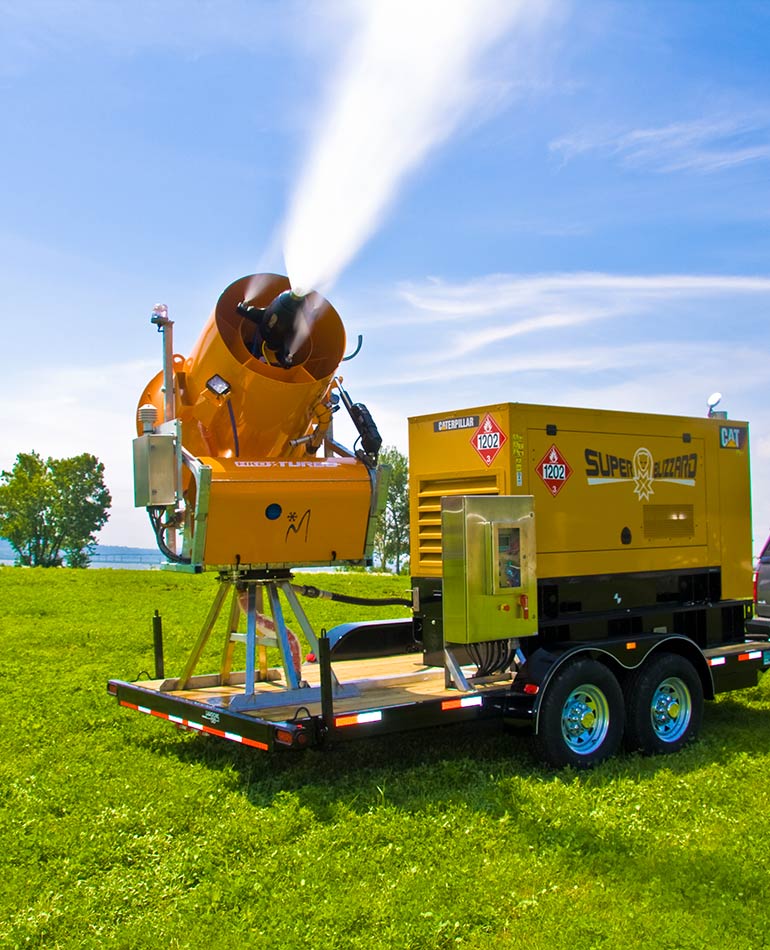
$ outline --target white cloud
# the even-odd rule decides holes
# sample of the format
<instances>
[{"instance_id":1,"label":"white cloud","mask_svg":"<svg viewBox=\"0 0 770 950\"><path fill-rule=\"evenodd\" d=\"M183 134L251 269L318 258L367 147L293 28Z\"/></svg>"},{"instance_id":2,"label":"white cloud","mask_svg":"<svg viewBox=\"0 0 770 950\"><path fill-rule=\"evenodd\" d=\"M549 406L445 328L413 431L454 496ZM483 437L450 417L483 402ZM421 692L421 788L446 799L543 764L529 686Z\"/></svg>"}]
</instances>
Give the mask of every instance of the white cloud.
<instances>
[{"instance_id":1,"label":"white cloud","mask_svg":"<svg viewBox=\"0 0 770 950\"><path fill-rule=\"evenodd\" d=\"M403 284L398 295L416 309L427 313L428 318L444 320L506 311L513 307L521 309L541 305L546 301L579 299L615 309L621 301L627 301L638 307L640 303L675 297L702 297L720 295L770 293L770 276L748 276L667 274L645 275L620 275L591 272L575 272L540 275L490 275L463 282L448 283L434 278L422 284Z\"/></svg>"},{"instance_id":2,"label":"white cloud","mask_svg":"<svg viewBox=\"0 0 770 950\"><path fill-rule=\"evenodd\" d=\"M412 352L418 354L414 361L423 377L431 376L431 367L451 375L495 372L494 367L510 358L510 345L515 344L518 354L527 353L527 368L540 367L544 355L551 360L567 340L571 346L561 359L560 367L581 366L586 361L579 355L587 340L608 332L617 340L630 337L640 344L647 342L648 327L654 324L665 339L683 322L683 310L691 322L693 307L702 306L702 324L707 327L727 301L742 301L748 319L770 305L770 278L761 276L684 275L622 275L580 273L526 276L492 275L462 283L445 283L435 279L402 287L398 295L406 304L388 324L392 329L408 325ZM484 361L461 362L475 354ZM599 365L594 354L587 361ZM430 337L430 346L418 344Z\"/></svg>"},{"instance_id":3,"label":"white cloud","mask_svg":"<svg viewBox=\"0 0 770 950\"><path fill-rule=\"evenodd\" d=\"M644 168L661 173L688 171L706 173L714 173L742 165L770 160L770 114L759 113L730 116L716 116L666 124L661 126L621 131L597 130L568 135L553 141L550 145L551 152L561 155L565 162L589 152L597 152L615 157L627 167Z\"/></svg>"}]
</instances>

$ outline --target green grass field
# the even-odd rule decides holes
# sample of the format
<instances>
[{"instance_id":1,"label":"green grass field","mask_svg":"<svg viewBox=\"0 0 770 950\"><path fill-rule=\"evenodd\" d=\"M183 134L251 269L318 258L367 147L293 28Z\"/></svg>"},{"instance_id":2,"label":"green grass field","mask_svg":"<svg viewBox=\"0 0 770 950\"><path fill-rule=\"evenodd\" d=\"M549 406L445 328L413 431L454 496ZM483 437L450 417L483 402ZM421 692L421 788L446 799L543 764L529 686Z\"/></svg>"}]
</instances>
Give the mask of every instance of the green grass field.
<instances>
[{"instance_id":1,"label":"green grass field","mask_svg":"<svg viewBox=\"0 0 770 950\"><path fill-rule=\"evenodd\" d=\"M130 679L152 668L151 614L157 607L164 619L168 673L176 672L209 607L215 578L122 571L51 571L2 568L0 572L0 946L55 948L312 948L431 950L435 948L648 948L652 950L770 947L770 790L770 680L707 705L702 739L676 757L620 757L589 773L550 773L530 762L524 742L503 734L496 724L454 727L271 757L205 736L179 733L166 723L120 709L104 688L109 677ZM357 575L323 576L324 586L376 596L403 595L407 579ZM360 608L310 601L307 610L317 628L367 616Z\"/></svg>"}]
</instances>

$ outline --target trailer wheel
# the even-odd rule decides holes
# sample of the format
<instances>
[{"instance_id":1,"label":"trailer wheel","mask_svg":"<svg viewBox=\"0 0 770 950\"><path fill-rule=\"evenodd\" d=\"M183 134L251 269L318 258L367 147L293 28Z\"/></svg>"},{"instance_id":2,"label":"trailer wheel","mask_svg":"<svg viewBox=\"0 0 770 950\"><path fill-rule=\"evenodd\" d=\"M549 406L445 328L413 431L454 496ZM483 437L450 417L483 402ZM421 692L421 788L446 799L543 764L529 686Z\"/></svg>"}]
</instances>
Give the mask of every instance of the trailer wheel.
<instances>
[{"instance_id":1,"label":"trailer wheel","mask_svg":"<svg viewBox=\"0 0 770 950\"><path fill-rule=\"evenodd\" d=\"M691 663L679 655L665 653L654 657L639 670L629 682L627 688L625 745L630 751L640 750L647 755L675 752L688 742L696 738L700 729L703 711L703 689L700 677Z\"/></svg>"},{"instance_id":2,"label":"trailer wheel","mask_svg":"<svg viewBox=\"0 0 770 950\"><path fill-rule=\"evenodd\" d=\"M557 673L547 688L541 704L537 734L533 737L533 749L538 758L555 767L589 768L613 755L621 744L624 726L624 706L623 695L617 680L610 670L595 660L581 658L570 663Z\"/></svg>"}]
</instances>

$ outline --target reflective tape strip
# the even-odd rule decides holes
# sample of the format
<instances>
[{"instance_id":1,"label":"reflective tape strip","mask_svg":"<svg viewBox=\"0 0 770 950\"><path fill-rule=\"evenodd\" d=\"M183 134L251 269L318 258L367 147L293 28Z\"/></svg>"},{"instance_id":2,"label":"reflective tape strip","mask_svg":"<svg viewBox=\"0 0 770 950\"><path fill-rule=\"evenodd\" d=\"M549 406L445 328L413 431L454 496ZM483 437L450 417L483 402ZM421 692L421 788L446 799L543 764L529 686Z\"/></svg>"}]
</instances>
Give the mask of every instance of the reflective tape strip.
<instances>
[{"instance_id":1,"label":"reflective tape strip","mask_svg":"<svg viewBox=\"0 0 770 950\"><path fill-rule=\"evenodd\" d=\"M267 752L269 748L267 744L257 740L254 740L244 736L241 736L239 741L246 745L253 747L258 748Z\"/></svg>"},{"instance_id":2,"label":"reflective tape strip","mask_svg":"<svg viewBox=\"0 0 770 950\"><path fill-rule=\"evenodd\" d=\"M335 719L335 726L339 727L346 726L378 722L382 720L382 711L372 711L363 713L337 717Z\"/></svg>"},{"instance_id":3,"label":"reflective tape strip","mask_svg":"<svg viewBox=\"0 0 770 950\"><path fill-rule=\"evenodd\" d=\"M266 743L248 738L237 734L222 730L177 716L161 712L120 699L119 704L124 707L169 721L176 725L213 735L263 750L268 751L269 747Z\"/></svg>"},{"instance_id":4,"label":"reflective tape strip","mask_svg":"<svg viewBox=\"0 0 770 950\"><path fill-rule=\"evenodd\" d=\"M761 659L762 655L761 651L753 651L745 653L739 655L739 661L754 660Z\"/></svg>"},{"instance_id":5,"label":"reflective tape strip","mask_svg":"<svg viewBox=\"0 0 770 950\"><path fill-rule=\"evenodd\" d=\"M441 707L442 711L452 710L462 708L474 707L482 705L482 697L477 695L478 696L469 696L458 699L446 700L442 702Z\"/></svg>"},{"instance_id":6,"label":"reflective tape strip","mask_svg":"<svg viewBox=\"0 0 770 950\"><path fill-rule=\"evenodd\" d=\"M722 656L723 657L714 657L709 660L709 665L713 667L716 666L726 665L726 657Z\"/></svg>"}]
</instances>

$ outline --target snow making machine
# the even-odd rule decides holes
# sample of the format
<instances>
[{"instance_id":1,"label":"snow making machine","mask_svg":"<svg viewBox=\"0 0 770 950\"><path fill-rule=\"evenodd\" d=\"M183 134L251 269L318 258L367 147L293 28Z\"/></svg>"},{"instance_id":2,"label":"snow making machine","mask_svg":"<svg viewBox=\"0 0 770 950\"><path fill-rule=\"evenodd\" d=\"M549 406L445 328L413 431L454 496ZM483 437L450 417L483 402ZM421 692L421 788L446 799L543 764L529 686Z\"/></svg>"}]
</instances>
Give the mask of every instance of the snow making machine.
<instances>
[{"instance_id":1,"label":"snow making machine","mask_svg":"<svg viewBox=\"0 0 770 950\"><path fill-rule=\"evenodd\" d=\"M346 351L343 324L331 304L317 293L296 296L283 276L259 275L237 280L224 291L188 358L173 353L168 314L159 306L152 318L164 335L164 367L141 393L134 453L136 504L147 509L168 570L217 572L219 584L213 604L179 674L167 678L159 662L154 680L108 684L120 704L187 727L266 750L319 745L329 738L355 738L491 717L532 732L536 754L554 766L590 767L625 746L648 753L673 752L698 734L704 699L752 684L770 665L770 646L746 637L752 582L748 424L719 417L700 418L500 403L409 419L411 590L403 601L403 620L343 623L317 636L298 600L304 594L360 604L362 600L294 583L292 569L367 562L386 490L386 472L377 464L381 438L367 408L351 400L336 373ZM229 594L230 602L217 671L202 674L197 670ZM333 437L334 413L344 407L358 434L352 450ZM284 613L293 615L315 658L305 662ZM234 670L236 645L245 644L245 669ZM280 666L267 665L267 647L277 647Z\"/></svg>"}]
</instances>

